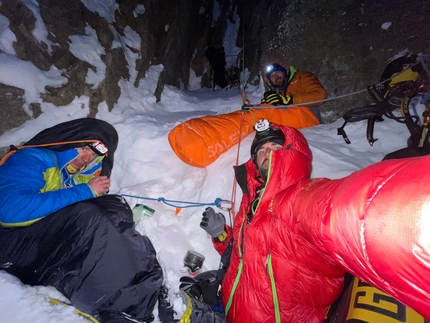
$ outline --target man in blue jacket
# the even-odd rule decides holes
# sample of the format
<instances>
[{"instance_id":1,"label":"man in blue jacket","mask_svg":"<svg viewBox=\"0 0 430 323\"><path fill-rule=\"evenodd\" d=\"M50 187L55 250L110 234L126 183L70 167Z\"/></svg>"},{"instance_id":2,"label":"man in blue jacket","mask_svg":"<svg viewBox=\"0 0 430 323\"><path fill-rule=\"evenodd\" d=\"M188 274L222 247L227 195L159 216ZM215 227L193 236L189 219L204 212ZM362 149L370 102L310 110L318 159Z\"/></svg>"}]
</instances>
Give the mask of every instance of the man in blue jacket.
<instances>
[{"instance_id":1,"label":"man in blue jacket","mask_svg":"<svg viewBox=\"0 0 430 323\"><path fill-rule=\"evenodd\" d=\"M99 141L82 147L74 148L59 152L44 148L27 148L16 151L0 168L0 186L2 193L0 197L0 224L5 227L29 225L36 221L73 203L99 196L108 192L111 180L106 176L94 176L101 172L102 160L105 156L93 147L103 148L106 154L109 150Z\"/></svg>"},{"instance_id":2,"label":"man in blue jacket","mask_svg":"<svg viewBox=\"0 0 430 323\"><path fill-rule=\"evenodd\" d=\"M163 274L150 240L134 230L131 209L125 200L118 196L108 195L114 153L117 147L118 135L114 127L107 122L90 118L83 118L59 124L43 131L22 146L14 148L0 161L0 269L16 276L25 284L54 286L70 300L72 305L82 311L95 316L103 323L125 323L131 320L148 322L153 319L152 312L161 289Z\"/></svg>"}]
</instances>

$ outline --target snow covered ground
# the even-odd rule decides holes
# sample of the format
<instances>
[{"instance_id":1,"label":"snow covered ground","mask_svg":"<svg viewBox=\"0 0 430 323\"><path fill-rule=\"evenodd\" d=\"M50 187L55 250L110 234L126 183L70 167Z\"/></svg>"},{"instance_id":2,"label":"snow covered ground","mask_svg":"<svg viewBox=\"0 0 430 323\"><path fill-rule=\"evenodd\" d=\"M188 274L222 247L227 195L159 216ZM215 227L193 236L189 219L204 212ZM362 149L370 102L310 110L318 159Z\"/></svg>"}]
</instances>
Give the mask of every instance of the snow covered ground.
<instances>
[{"instance_id":1,"label":"snow covered ground","mask_svg":"<svg viewBox=\"0 0 430 323\"><path fill-rule=\"evenodd\" d=\"M232 148L206 168L196 168L183 163L173 152L166 137L174 126L190 118L227 112L241 109L240 92L236 89L218 91L202 90L187 92L168 87L163 94L163 99L161 103L148 103L145 97L136 96L121 101L110 114L105 108L96 116L113 124L118 131L120 139L113 171L111 192L142 197L138 198L125 197L132 206L138 203L147 205L156 211L151 218L143 217L137 224L138 231L149 236L158 254L158 258L163 269L166 283L170 288L170 296L179 315L183 309L181 300L173 294L178 291L180 277L187 274L182 262L188 250L193 250L205 255L202 271L218 268L219 257L213 248L209 237L199 226L201 215L206 206L183 208L178 213L176 208L157 201L158 197L168 200L213 204L217 198L232 201L233 177L233 166L236 162L237 146ZM374 137L379 140L371 147L366 138L366 121L348 124L345 129L352 143L348 146L336 130L343 124L343 119L330 124L324 124L302 130L310 145L313 153L313 177L341 178L359 169L381 160L386 153L404 147L409 133L404 125L391 120L376 124ZM14 277L0 270L0 322L33 323L61 322L68 323L83 321L71 308L50 305L47 301L49 297L62 298L54 288L24 286ZM42 105L45 113L36 119L28 121L21 127L7 132L0 137L0 148L28 140L38 132L59 122L86 116L89 111L87 106L82 110L83 98L78 98L69 107L57 108ZM249 135L240 143L239 164L249 159L249 150L253 135ZM252 102L257 102L261 95L260 90L247 92ZM146 78L147 86L155 86L157 73L153 71L153 78ZM240 191L238 187L236 201L240 202ZM178 206L187 206L187 203L172 203ZM175 105L162 103L174 101ZM130 91L135 91L130 83Z\"/></svg>"}]
</instances>

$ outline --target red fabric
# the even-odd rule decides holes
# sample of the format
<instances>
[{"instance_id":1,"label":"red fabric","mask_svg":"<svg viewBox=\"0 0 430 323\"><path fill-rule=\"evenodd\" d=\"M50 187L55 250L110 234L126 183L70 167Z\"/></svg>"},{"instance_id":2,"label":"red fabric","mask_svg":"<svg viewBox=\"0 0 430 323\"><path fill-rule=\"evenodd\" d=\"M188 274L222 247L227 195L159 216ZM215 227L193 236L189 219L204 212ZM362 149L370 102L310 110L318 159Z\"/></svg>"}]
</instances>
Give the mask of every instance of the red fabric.
<instances>
[{"instance_id":1,"label":"red fabric","mask_svg":"<svg viewBox=\"0 0 430 323\"><path fill-rule=\"evenodd\" d=\"M331 212L326 214L320 236L328 251L337 262L361 279L391 295L429 320L430 316L430 178L428 170L430 163L430 156L392 160L379 163L351 175L340 182L336 191L331 194ZM321 186L320 191L327 189Z\"/></svg>"},{"instance_id":2,"label":"red fabric","mask_svg":"<svg viewBox=\"0 0 430 323\"><path fill-rule=\"evenodd\" d=\"M311 155L304 137L294 128L282 127L287 139L283 149L272 153L270 176L258 207L251 222L247 223L246 218L258 184L255 178L255 166L250 160L246 163L249 194L244 194L233 229L234 241L231 263L222 285L222 301L226 307L235 279L242 249L243 269L227 319L230 323L247 322L275 322L275 312L271 284L266 265L267 255L271 255L281 318L281 322L322 322L328 306L336 299L342 288L344 275L347 270L363 280L388 293L426 317L430 319L430 235L428 231L430 218L430 175L426 174L430 157L382 162L338 180L319 179L310 181Z\"/></svg>"}]
</instances>

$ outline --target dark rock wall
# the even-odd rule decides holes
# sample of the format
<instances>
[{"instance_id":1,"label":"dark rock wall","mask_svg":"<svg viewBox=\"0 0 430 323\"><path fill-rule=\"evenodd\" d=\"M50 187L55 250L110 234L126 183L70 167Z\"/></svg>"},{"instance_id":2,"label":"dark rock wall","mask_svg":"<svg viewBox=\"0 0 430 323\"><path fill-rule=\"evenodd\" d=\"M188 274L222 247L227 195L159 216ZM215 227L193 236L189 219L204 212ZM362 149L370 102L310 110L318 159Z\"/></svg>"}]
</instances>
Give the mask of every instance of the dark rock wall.
<instances>
[{"instance_id":1,"label":"dark rock wall","mask_svg":"<svg viewBox=\"0 0 430 323\"><path fill-rule=\"evenodd\" d=\"M197 76L202 76L202 86L211 87L209 79L210 66L204 54L208 45L223 44L227 23L240 20L239 38L230 40L243 50L244 66L251 72L249 83L258 84L264 65L276 61L282 64L313 72L319 77L330 97L334 97L363 90L368 86L377 83L388 59L405 50L419 53L430 48L429 26L430 0L403 1L399 0L327 0L323 1L313 0L197 0L193 1L181 0L117 0L118 8L115 13L115 20L111 23L86 8L80 0L37 0L41 15L49 34L49 40L54 44L50 51L47 44L39 41L31 34L37 20L32 11L19 0L0 1L0 13L9 19L11 31L17 36L14 48L19 58L30 62L44 72L54 66L62 71L69 81L60 88L47 87L41 95L42 101L61 106L69 104L77 96L89 96L90 116L96 116L98 105L104 101L111 111L121 95L118 83L121 79L130 81L137 87L151 65L163 64L164 69L160 76L154 96L161 101L164 86L169 84L187 90L191 68ZM105 52L100 59L106 64L105 79L97 86L84 83L89 70L96 71L96 67L77 58L69 50L69 35L84 35L87 24L94 29ZM0 95L1 112L0 133L21 124L30 117L22 110L24 103L22 89L11 88L1 84ZM325 121L330 122L340 117L345 110L371 102L366 92L325 103L322 109ZM132 28L142 38L141 49L112 46L115 39L124 35L124 28ZM139 54L136 63L136 79L131 79L125 56L126 49ZM40 103L25 102L35 119L40 113ZM137 5L145 6L144 12L136 12ZM387 22L392 22L388 30L380 27ZM218 11L214 19L213 7Z\"/></svg>"},{"instance_id":2,"label":"dark rock wall","mask_svg":"<svg viewBox=\"0 0 430 323\"><path fill-rule=\"evenodd\" d=\"M278 61L288 65L292 65L299 69L311 71L317 75L327 90L329 97L334 97L362 90L371 85L379 82L380 76L389 59L400 52L407 49L416 53L420 53L430 48L430 38L429 33L430 1L424 0L370 0L366 1L346 0L327 0L323 1L313 0L274 0L264 2L266 6L270 3L267 13L261 21L260 29L261 61L256 63L254 71L259 72L262 66L273 61ZM345 110L371 102L370 97L364 93L325 103L322 109L326 122L336 120ZM391 21L391 26L385 30L380 26ZM256 30L255 25L252 30Z\"/></svg>"},{"instance_id":3,"label":"dark rock wall","mask_svg":"<svg viewBox=\"0 0 430 323\"><path fill-rule=\"evenodd\" d=\"M164 69L160 76L156 91L157 101L161 99L162 90L165 84L173 85L177 87L187 89L189 78L190 64L195 56L202 57L206 42L205 36L212 21L212 6L199 0L190 1L186 0L181 0L176 2L172 7L173 13L169 25L165 41L161 48L162 55L161 59Z\"/></svg>"}]
</instances>

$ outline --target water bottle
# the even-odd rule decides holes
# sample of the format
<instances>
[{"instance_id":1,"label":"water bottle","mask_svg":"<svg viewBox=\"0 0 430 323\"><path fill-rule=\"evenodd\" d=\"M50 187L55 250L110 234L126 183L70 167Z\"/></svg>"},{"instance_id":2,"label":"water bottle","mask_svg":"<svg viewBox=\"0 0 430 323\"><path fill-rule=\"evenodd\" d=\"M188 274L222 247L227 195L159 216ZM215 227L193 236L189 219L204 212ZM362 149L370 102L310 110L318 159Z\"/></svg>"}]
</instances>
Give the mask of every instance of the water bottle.
<instances>
[{"instance_id":1,"label":"water bottle","mask_svg":"<svg viewBox=\"0 0 430 323\"><path fill-rule=\"evenodd\" d=\"M155 211L155 210L145 205L141 204L136 204L132 211L133 211L133 221L136 223L143 217L149 218L152 217Z\"/></svg>"}]
</instances>

